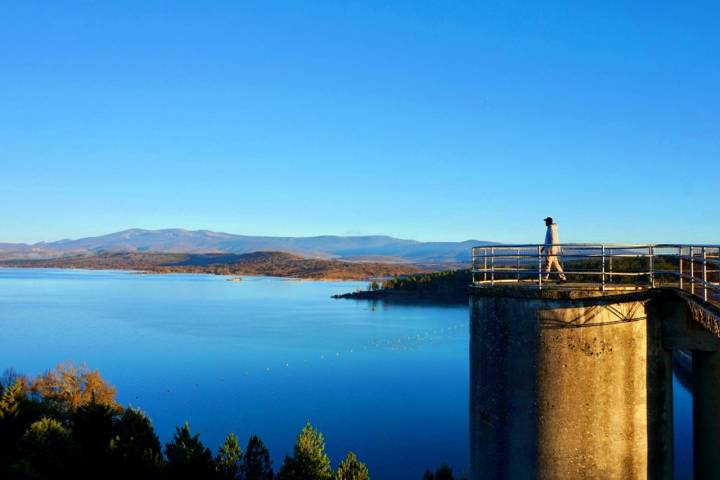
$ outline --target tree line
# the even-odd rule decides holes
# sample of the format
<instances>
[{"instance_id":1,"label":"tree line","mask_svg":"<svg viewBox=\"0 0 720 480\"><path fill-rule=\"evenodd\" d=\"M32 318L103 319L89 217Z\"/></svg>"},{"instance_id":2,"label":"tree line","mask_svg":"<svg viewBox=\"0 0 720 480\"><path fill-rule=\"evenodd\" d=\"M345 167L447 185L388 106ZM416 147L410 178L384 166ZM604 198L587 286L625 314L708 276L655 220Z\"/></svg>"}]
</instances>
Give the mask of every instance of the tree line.
<instances>
[{"instance_id":1,"label":"tree line","mask_svg":"<svg viewBox=\"0 0 720 480\"><path fill-rule=\"evenodd\" d=\"M460 269L401 276L396 276L392 278L383 280L381 284L375 287L375 289L389 289L411 291L416 291L420 290L430 292L434 292L446 290L455 290L460 289L464 291L471 282L472 277L469 269ZM373 288L371 283L370 290Z\"/></svg>"},{"instance_id":2,"label":"tree line","mask_svg":"<svg viewBox=\"0 0 720 480\"><path fill-rule=\"evenodd\" d=\"M307 421L299 433L291 455L286 455L278 471L274 472L271 457L263 441L256 435L251 435L243 449L237 436L230 432L215 454L203 444L198 433L193 433L188 423L176 428L173 439L162 446L149 417L138 408L121 406L115 399L116 391L99 373L67 362L32 379L7 370L0 381L0 479L39 480L62 478L91 479L144 479L275 480L370 480L368 468L350 451L334 471L326 453L324 436ZM445 466L434 472L427 471L424 480L453 480L452 471Z\"/></svg>"}]
</instances>

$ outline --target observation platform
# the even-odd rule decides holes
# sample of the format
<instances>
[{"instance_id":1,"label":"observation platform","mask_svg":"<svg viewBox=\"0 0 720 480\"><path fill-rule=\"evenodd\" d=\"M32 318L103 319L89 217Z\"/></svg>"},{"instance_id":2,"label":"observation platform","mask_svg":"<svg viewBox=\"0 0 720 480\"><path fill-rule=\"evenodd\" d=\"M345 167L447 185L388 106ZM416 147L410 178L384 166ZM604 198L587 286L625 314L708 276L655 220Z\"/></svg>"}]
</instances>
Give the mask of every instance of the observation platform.
<instances>
[{"instance_id":1,"label":"observation platform","mask_svg":"<svg viewBox=\"0 0 720 480\"><path fill-rule=\"evenodd\" d=\"M591 291L616 292L640 291L658 288L674 288L688 293L698 300L720 306L720 245L640 244L560 244L555 246L559 251L552 255L558 258L568 279L567 283L559 282L559 272L546 272L545 263L547 256L541 244L521 244L517 245L500 245L473 247L472 252L472 287L477 288L508 286L536 289L557 289L587 292Z\"/></svg>"}]
</instances>

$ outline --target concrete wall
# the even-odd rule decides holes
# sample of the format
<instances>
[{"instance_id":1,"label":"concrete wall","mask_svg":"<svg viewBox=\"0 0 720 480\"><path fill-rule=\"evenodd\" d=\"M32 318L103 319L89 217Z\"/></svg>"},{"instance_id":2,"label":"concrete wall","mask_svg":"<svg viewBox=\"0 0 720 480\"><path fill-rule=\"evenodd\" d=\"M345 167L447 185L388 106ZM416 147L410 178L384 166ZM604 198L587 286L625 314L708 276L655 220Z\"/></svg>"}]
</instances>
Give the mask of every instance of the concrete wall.
<instances>
[{"instance_id":1,"label":"concrete wall","mask_svg":"<svg viewBox=\"0 0 720 480\"><path fill-rule=\"evenodd\" d=\"M471 295L470 377L470 409L471 479L535 478L548 479L597 479L672 478L672 409L671 354L661 344L661 324L656 303L642 296L569 298L558 292L540 292L520 298L497 291Z\"/></svg>"}]
</instances>

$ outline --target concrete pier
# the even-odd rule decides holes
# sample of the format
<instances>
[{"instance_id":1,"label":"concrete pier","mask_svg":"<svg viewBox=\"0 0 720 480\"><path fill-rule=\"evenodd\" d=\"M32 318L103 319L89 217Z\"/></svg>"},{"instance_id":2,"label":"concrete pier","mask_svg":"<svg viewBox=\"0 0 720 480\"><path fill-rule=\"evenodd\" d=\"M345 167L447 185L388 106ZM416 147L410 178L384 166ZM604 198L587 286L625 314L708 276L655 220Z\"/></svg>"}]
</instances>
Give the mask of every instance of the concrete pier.
<instances>
[{"instance_id":1,"label":"concrete pier","mask_svg":"<svg viewBox=\"0 0 720 480\"><path fill-rule=\"evenodd\" d=\"M537 478L544 479L671 479L673 470L672 447L672 377L671 352L662 343L662 317L669 310L661 298L639 293L627 295L607 295L596 292L531 291L509 288L479 289L471 295L470 395L471 479Z\"/></svg>"},{"instance_id":2,"label":"concrete pier","mask_svg":"<svg viewBox=\"0 0 720 480\"><path fill-rule=\"evenodd\" d=\"M695 480L720 479L720 289L716 276L720 266L720 245L614 244L557 244L565 259L569 282L558 282L545 276L543 245L483 245L472 249L472 284L470 288L470 479L672 479L674 474L672 357L683 359L684 384L693 390L693 460Z\"/></svg>"}]
</instances>

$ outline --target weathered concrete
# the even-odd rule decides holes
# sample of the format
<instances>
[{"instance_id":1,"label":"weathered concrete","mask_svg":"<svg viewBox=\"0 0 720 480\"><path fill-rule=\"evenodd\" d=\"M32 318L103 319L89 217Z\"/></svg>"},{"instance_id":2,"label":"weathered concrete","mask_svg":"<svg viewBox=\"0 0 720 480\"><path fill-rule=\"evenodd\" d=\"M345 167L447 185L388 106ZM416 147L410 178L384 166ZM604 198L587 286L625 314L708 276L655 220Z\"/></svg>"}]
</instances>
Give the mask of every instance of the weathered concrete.
<instances>
[{"instance_id":1,"label":"weathered concrete","mask_svg":"<svg viewBox=\"0 0 720 480\"><path fill-rule=\"evenodd\" d=\"M648 422L647 436L648 440L648 479L672 479L674 475L673 396L672 367L672 352L664 342L664 318L668 314L666 301L674 302L674 297L666 295L652 295L650 301L646 302L648 348L647 353L646 387L648 392L647 414Z\"/></svg>"},{"instance_id":2,"label":"weathered concrete","mask_svg":"<svg viewBox=\"0 0 720 480\"><path fill-rule=\"evenodd\" d=\"M663 307L644 293L608 297L598 292L587 293L550 291L532 292L515 289L484 289L471 296L470 393L471 479L535 478L560 479L595 479L672 478L672 407L671 354L663 347L661 322L658 316Z\"/></svg>"},{"instance_id":3,"label":"weathered concrete","mask_svg":"<svg viewBox=\"0 0 720 480\"><path fill-rule=\"evenodd\" d=\"M537 321L533 315L523 314L531 305L503 298L472 298L471 303L470 364L470 432L471 453L470 462L471 479L533 478L537 470L537 391L537 355L538 343L533 332L537 331ZM530 300L533 306L539 307L539 302ZM495 320L511 318L515 321Z\"/></svg>"}]
</instances>

